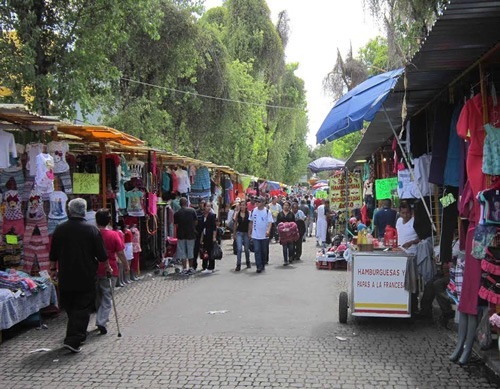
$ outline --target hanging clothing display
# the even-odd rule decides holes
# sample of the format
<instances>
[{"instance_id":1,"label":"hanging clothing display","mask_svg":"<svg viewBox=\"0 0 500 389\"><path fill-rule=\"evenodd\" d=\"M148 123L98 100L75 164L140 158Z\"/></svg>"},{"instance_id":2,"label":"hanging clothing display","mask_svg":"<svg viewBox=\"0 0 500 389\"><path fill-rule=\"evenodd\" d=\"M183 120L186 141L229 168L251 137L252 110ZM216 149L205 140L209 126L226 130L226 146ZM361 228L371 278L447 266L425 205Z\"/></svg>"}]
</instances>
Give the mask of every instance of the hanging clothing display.
<instances>
[{"instance_id":1,"label":"hanging clothing display","mask_svg":"<svg viewBox=\"0 0 500 389\"><path fill-rule=\"evenodd\" d=\"M144 195L143 191L135 188L126 193L127 203L127 212L129 216L141 217L145 216L144 207Z\"/></svg>"},{"instance_id":2,"label":"hanging clothing display","mask_svg":"<svg viewBox=\"0 0 500 389\"><path fill-rule=\"evenodd\" d=\"M0 168L8 168L11 164L10 157L17 158L17 153L14 136L10 133L2 130L0 130Z\"/></svg>"},{"instance_id":3,"label":"hanging clothing display","mask_svg":"<svg viewBox=\"0 0 500 389\"><path fill-rule=\"evenodd\" d=\"M54 173L61 173L69 171L69 166L66 160L66 154L69 150L69 144L65 141L53 141L47 144L48 153L52 156L54 163L53 169Z\"/></svg>"},{"instance_id":4,"label":"hanging clothing display","mask_svg":"<svg viewBox=\"0 0 500 389\"><path fill-rule=\"evenodd\" d=\"M36 192L32 192L29 198L26 219L26 226L23 244L24 244L24 270L28 272L34 272L38 271L49 270L49 247L48 228L46 216L43 207L42 195Z\"/></svg>"},{"instance_id":5,"label":"hanging clothing display","mask_svg":"<svg viewBox=\"0 0 500 389\"><path fill-rule=\"evenodd\" d=\"M68 199L67 195L61 191L55 191L50 194L49 200L50 202L50 211L48 217L48 234L51 235L54 231L57 226L68 219L66 212L66 203Z\"/></svg>"},{"instance_id":6,"label":"hanging clothing display","mask_svg":"<svg viewBox=\"0 0 500 389\"><path fill-rule=\"evenodd\" d=\"M53 182L54 180L54 174L53 170L54 164L54 160L50 154L41 153L36 156L36 174L35 179L36 191L41 194L44 198L44 200L48 200L48 195L53 192L54 188Z\"/></svg>"},{"instance_id":7,"label":"hanging clothing display","mask_svg":"<svg viewBox=\"0 0 500 389\"><path fill-rule=\"evenodd\" d=\"M448 153L450 128L450 122L453 110L453 106L448 104L439 104L434 107L432 128L431 129L433 133L432 152L432 158L430 166L429 182L439 185L443 185L444 181L444 175Z\"/></svg>"},{"instance_id":8,"label":"hanging clothing display","mask_svg":"<svg viewBox=\"0 0 500 389\"><path fill-rule=\"evenodd\" d=\"M21 236L24 236L24 217L21 208L22 204L17 190L8 190L4 195L5 209L3 217L3 221L2 230L3 234L13 234Z\"/></svg>"},{"instance_id":9,"label":"hanging clothing display","mask_svg":"<svg viewBox=\"0 0 500 389\"><path fill-rule=\"evenodd\" d=\"M483 173L491 175L500 175L500 128L496 128L489 124L484 125L484 127L486 134L483 151L483 163L482 167Z\"/></svg>"}]
</instances>

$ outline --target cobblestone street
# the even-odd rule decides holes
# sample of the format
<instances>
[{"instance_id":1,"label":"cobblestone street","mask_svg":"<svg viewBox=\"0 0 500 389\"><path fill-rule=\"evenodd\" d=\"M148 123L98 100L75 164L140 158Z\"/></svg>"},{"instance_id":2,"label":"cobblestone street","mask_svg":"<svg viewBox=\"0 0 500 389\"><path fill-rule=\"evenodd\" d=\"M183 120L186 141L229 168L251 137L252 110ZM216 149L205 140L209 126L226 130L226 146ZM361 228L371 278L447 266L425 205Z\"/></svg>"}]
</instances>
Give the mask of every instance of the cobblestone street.
<instances>
[{"instance_id":1,"label":"cobblestone street","mask_svg":"<svg viewBox=\"0 0 500 389\"><path fill-rule=\"evenodd\" d=\"M48 330L32 329L18 334L0 345L2 368L0 374L1 388L244 388L266 387L299 388L496 388L497 384L488 381L481 362L475 362L465 368L447 361L454 347L453 331L443 329L434 324L399 319L349 318L348 324L338 324L338 293L347 287L346 272L317 270L314 265L315 250L313 241L310 237L304 245L303 261L282 267L281 245L271 244L270 264L262 274L255 274L255 268L234 273L235 260L228 241L224 242L224 258L216 263L218 271L212 275L176 276L161 277L150 273L143 280L115 292L122 336L118 338L113 315L109 324L109 332L106 336L90 335L80 354L72 354L61 348L66 319L64 314L46 321ZM50 348L48 352L29 353L38 348ZM89 330L93 330L93 316Z\"/></svg>"}]
</instances>

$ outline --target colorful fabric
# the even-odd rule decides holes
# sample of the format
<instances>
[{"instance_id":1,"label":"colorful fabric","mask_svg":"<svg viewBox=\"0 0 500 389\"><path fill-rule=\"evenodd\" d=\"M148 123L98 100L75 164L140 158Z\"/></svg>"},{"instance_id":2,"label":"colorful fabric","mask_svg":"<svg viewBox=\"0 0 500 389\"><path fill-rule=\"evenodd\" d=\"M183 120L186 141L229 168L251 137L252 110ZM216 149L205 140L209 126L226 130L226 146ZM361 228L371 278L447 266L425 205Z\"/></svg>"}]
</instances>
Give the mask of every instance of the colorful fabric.
<instances>
[{"instance_id":1,"label":"colorful fabric","mask_svg":"<svg viewBox=\"0 0 500 389\"><path fill-rule=\"evenodd\" d=\"M52 157L54 161L54 173L61 173L69 171L69 166L66 160L66 154L69 150L69 144L65 141L53 141L48 144L48 152Z\"/></svg>"},{"instance_id":2,"label":"colorful fabric","mask_svg":"<svg viewBox=\"0 0 500 389\"><path fill-rule=\"evenodd\" d=\"M145 216L143 204L144 198L144 194L142 191L134 189L126 193L126 197L128 201L127 208L127 212L130 216L134 216L138 217Z\"/></svg>"},{"instance_id":3,"label":"colorful fabric","mask_svg":"<svg viewBox=\"0 0 500 389\"><path fill-rule=\"evenodd\" d=\"M197 169L194 179L194 183L191 187L192 191L200 191L209 190L209 192L211 187L210 176L209 171L207 167L202 166Z\"/></svg>"}]
</instances>

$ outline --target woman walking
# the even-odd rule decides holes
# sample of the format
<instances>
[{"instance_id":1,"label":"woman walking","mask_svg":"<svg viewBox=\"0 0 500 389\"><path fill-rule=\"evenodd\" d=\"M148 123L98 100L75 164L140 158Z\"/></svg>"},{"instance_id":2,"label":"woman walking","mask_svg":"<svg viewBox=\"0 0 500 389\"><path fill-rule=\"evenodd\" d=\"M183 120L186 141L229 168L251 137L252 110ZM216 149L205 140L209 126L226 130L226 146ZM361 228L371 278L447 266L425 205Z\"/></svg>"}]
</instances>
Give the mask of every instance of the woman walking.
<instances>
[{"instance_id":1,"label":"woman walking","mask_svg":"<svg viewBox=\"0 0 500 389\"><path fill-rule=\"evenodd\" d=\"M217 228L216 215L211 210L211 203L207 202L204 209L203 213L203 217L200 222L200 226L201 234L200 241L201 249L208 255L202 257L202 267L203 269L202 274L209 274L215 272L215 261L212 255L213 245L216 241L217 233Z\"/></svg>"},{"instance_id":2,"label":"woman walking","mask_svg":"<svg viewBox=\"0 0 500 389\"><path fill-rule=\"evenodd\" d=\"M246 203L242 202L239 206L239 210L235 216L234 229L233 237L236 241L237 251L237 261L235 271L241 271L241 264L242 248L244 244L245 250L246 267L251 268L250 260L249 243L249 237L248 233L249 225L249 213L246 208Z\"/></svg>"},{"instance_id":3,"label":"woman walking","mask_svg":"<svg viewBox=\"0 0 500 389\"><path fill-rule=\"evenodd\" d=\"M290 203L288 200L283 203L283 210L278 214L276 223L279 231L279 224L286 222L295 222L295 215L291 212L290 207ZM294 242L289 242L283 243L280 239L280 244L282 245L283 251L284 266L289 266L289 261L293 258Z\"/></svg>"}]
</instances>

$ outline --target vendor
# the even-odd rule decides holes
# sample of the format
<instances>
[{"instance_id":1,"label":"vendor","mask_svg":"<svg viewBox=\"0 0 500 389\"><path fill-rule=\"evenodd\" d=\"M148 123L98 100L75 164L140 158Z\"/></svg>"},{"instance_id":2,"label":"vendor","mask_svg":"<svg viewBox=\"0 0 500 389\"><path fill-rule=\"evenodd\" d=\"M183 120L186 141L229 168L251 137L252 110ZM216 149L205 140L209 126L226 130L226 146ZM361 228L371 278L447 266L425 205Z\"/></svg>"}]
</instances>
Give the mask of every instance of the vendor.
<instances>
[{"instance_id":1,"label":"vendor","mask_svg":"<svg viewBox=\"0 0 500 389\"><path fill-rule=\"evenodd\" d=\"M414 219L411 207L408 203L404 202L400 206L400 216L396 223L396 227L398 236L398 246L401 247L411 253L416 254L416 246L420 241L420 240L414 228Z\"/></svg>"}]
</instances>

